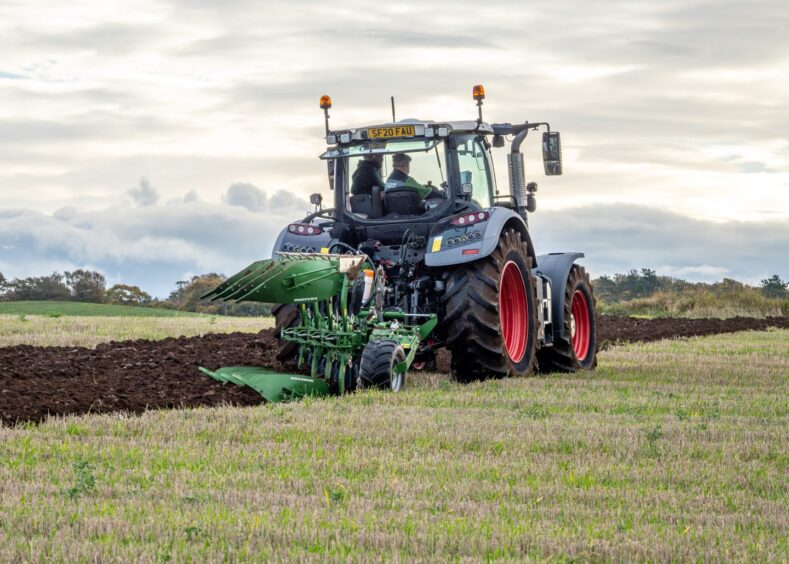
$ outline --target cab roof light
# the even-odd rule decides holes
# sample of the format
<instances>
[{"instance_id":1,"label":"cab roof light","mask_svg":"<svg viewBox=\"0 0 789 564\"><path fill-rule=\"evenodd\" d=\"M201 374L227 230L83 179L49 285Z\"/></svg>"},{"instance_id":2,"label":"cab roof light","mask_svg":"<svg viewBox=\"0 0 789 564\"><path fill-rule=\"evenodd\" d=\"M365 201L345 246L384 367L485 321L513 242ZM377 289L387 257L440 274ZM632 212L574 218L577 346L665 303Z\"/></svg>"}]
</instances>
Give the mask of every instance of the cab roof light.
<instances>
[{"instance_id":1,"label":"cab roof light","mask_svg":"<svg viewBox=\"0 0 789 564\"><path fill-rule=\"evenodd\" d=\"M479 84L473 86L473 99L479 101L485 99L485 90L483 85Z\"/></svg>"},{"instance_id":2,"label":"cab roof light","mask_svg":"<svg viewBox=\"0 0 789 564\"><path fill-rule=\"evenodd\" d=\"M477 103L478 113L478 117L477 122L478 126L483 123L482 108L483 101L485 97L485 93L484 86L480 84L473 86L473 98Z\"/></svg>"},{"instance_id":3,"label":"cab roof light","mask_svg":"<svg viewBox=\"0 0 789 564\"><path fill-rule=\"evenodd\" d=\"M488 220L489 216L489 212L474 212L470 213L465 213L454 218L450 220L450 224L457 226L466 226Z\"/></svg>"},{"instance_id":4,"label":"cab roof light","mask_svg":"<svg viewBox=\"0 0 789 564\"><path fill-rule=\"evenodd\" d=\"M320 107L323 111L324 115L325 133L328 136L330 132L329 123L329 110L332 106L332 102L330 96L326 95L322 95L320 99Z\"/></svg>"}]
</instances>

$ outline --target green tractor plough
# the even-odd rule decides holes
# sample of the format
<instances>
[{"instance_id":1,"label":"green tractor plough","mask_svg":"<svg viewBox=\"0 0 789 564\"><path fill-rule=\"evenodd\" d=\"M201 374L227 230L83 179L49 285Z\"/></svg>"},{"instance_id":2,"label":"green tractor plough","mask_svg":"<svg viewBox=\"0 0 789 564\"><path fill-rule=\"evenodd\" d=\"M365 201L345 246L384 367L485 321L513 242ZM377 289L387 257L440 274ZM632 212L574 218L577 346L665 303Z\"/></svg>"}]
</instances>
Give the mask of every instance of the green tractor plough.
<instances>
[{"instance_id":1,"label":"green tractor plough","mask_svg":"<svg viewBox=\"0 0 789 564\"><path fill-rule=\"evenodd\" d=\"M399 391L402 387L421 340L427 337L437 324L437 316L433 314L414 315L384 310L385 275L382 268L372 270L366 255L347 255L304 253L280 253L278 258L255 262L203 297L215 300L249 301L298 305L298 316L292 326L282 329L280 338L297 346L296 369L309 370L309 376L297 373L284 373L257 367L226 367L213 371L200 367L201 371L219 381L251 387L271 402L288 401L305 397L347 393L361 387L377 387Z\"/></svg>"}]
</instances>

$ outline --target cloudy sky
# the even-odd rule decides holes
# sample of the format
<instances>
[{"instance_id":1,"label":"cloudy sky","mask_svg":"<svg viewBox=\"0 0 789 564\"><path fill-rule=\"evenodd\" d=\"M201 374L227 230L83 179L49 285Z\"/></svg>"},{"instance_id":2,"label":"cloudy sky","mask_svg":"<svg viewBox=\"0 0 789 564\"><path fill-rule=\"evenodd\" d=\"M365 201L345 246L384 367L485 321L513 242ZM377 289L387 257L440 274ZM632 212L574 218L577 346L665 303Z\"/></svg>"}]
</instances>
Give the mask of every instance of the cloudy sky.
<instances>
[{"instance_id":1,"label":"cloudy sky","mask_svg":"<svg viewBox=\"0 0 789 564\"><path fill-rule=\"evenodd\" d=\"M539 252L583 249L594 275L647 266L664 273L702 281L730 277L753 282L775 272L789 279L789 4L785 1L555 1L546 3L437 1L397 2L223 0L70 1L4 0L0 5L0 271L8 277L38 275L79 266L101 270L111 282L131 282L164 296L176 280L204 271L234 272L252 260L268 256L278 228L309 209L308 193L327 190L324 164L315 157L324 149L318 98L326 92L334 97L333 123L339 126L387 120L389 95L397 97L399 117L462 119L475 116L470 86L483 82L488 94L484 111L489 121L548 121L564 135L565 175L542 177L537 146L529 144L530 176L539 182L539 210L531 222ZM506 185L506 166L498 160L499 182Z\"/></svg>"}]
</instances>

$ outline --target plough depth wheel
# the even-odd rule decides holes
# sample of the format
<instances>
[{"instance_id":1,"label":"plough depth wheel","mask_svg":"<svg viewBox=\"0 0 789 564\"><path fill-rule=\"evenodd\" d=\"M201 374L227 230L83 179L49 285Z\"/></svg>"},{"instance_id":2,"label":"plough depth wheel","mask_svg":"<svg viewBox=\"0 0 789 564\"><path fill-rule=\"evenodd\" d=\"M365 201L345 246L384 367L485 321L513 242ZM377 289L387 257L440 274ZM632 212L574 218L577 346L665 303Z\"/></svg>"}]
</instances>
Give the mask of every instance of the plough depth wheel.
<instances>
[{"instance_id":1,"label":"plough depth wheel","mask_svg":"<svg viewBox=\"0 0 789 564\"><path fill-rule=\"evenodd\" d=\"M402 346L394 340L371 340L364 348L361 361L361 378L365 386L376 387L383 389L390 389L396 392L401 390L405 386L407 372L404 370L400 371L396 370L397 365L405 361L406 355Z\"/></svg>"}]
</instances>

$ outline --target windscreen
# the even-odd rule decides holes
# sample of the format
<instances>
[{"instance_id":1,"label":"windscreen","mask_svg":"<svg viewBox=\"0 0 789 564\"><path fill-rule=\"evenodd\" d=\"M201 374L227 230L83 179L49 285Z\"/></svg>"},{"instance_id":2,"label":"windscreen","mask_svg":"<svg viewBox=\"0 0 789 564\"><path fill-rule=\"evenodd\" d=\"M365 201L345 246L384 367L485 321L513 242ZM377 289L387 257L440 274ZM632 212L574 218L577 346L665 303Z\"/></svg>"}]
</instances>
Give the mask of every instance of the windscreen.
<instances>
[{"instance_id":1,"label":"windscreen","mask_svg":"<svg viewBox=\"0 0 789 564\"><path fill-rule=\"evenodd\" d=\"M347 195L366 194L371 193L372 185L378 178L385 190L395 184L401 185L406 181L406 177L410 178L410 183L425 187L420 192L423 198L429 191L435 197L446 198L446 172L444 144L440 141L388 141L354 145L333 150L339 153L335 158L347 158L345 191Z\"/></svg>"}]
</instances>

